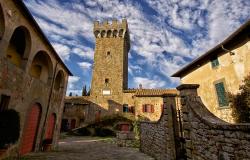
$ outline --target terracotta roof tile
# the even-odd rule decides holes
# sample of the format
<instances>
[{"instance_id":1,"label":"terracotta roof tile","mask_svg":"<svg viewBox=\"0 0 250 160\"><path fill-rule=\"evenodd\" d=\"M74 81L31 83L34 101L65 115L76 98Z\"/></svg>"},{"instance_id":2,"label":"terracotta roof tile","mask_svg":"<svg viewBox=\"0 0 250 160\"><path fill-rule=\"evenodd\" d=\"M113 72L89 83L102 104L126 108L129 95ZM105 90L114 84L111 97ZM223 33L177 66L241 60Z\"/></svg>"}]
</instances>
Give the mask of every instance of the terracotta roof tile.
<instances>
[{"instance_id":1,"label":"terracotta roof tile","mask_svg":"<svg viewBox=\"0 0 250 160\"><path fill-rule=\"evenodd\" d=\"M177 90L175 89L137 89L135 93L135 96L142 96L140 97L147 96L162 96L166 94L178 94Z\"/></svg>"},{"instance_id":2,"label":"terracotta roof tile","mask_svg":"<svg viewBox=\"0 0 250 160\"><path fill-rule=\"evenodd\" d=\"M67 103L82 104L89 104L90 102L88 100L84 99L85 98L81 96L77 97L73 96L74 97L65 97L65 98L64 102Z\"/></svg>"}]
</instances>

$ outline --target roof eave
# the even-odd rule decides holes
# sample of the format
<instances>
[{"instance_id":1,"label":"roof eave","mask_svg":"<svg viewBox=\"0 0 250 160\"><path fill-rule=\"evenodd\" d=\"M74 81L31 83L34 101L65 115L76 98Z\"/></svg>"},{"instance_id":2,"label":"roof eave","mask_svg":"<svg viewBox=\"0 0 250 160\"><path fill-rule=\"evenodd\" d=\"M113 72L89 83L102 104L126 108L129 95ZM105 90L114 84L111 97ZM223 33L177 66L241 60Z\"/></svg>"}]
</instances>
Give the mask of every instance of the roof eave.
<instances>
[{"instance_id":1,"label":"roof eave","mask_svg":"<svg viewBox=\"0 0 250 160\"><path fill-rule=\"evenodd\" d=\"M241 31L250 25L250 20L249 20L246 22L234 32L232 34L219 44L214 47L206 52L206 53L197 58L193 61L172 75L170 76L173 77L182 77L182 75L188 74L185 72L188 72L194 65L198 65L197 63L201 61L205 58L209 56L214 52L221 48L221 46L226 44L231 40L237 36Z\"/></svg>"},{"instance_id":2,"label":"roof eave","mask_svg":"<svg viewBox=\"0 0 250 160\"><path fill-rule=\"evenodd\" d=\"M15 0L16 3L20 5L25 12L24 12L27 16L27 17L31 19L32 23L34 23L34 25L36 28L40 33L43 39L47 42L49 46L52 50L54 53L56 57L66 70L70 76L73 76L72 72L71 72L61 59L51 44L48 39L45 35L44 33L34 18L24 3L23 0Z\"/></svg>"}]
</instances>

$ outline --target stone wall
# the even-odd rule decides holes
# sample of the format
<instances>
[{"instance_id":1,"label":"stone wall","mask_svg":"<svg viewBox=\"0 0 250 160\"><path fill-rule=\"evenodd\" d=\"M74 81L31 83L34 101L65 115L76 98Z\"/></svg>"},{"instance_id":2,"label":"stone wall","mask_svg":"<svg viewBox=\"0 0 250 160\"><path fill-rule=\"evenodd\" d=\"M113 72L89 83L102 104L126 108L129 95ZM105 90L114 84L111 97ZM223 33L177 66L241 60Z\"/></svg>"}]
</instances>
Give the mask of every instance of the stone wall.
<instances>
[{"instance_id":1,"label":"stone wall","mask_svg":"<svg viewBox=\"0 0 250 160\"><path fill-rule=\"evenodd\" d=\"M155 122L141 122L140 125L140 131L141 129L140 138L140 150L145 153L157 159L167 159L169 160L176 159L175 144L175 139L174 130L173 126L174 126L173 118L172 118L174 113L173 110L175 107L175 97L167 97L164 102L164 107L163 112L159 121Z\"/></svg>"},{"instance_id":2,"label":"stone wall","mask_svg":"<svg viewBox=\"0 0 250 160\"><path fill-rule=\"evenodd\" d=\"M182 110L183 116L183 124L185 144L187 159L212 160L218 159L221 160L225 159L230 160L236 159L237 160L245 160L250 159L250 124L230 124L221 120L212 114L204 105L201 100L197 95L197 91L198 85L181 85L178 89L180 90Z\"/></svg>"},{"instance_id":3,"label":"stone wall","mask_svg":"<svg viewBox=\"0 0 250 160\"><path fill-rule=\"evenodd\" d=\"M173 97L164 97L164 111L159 122L142 122L140 126L141 132L141 151L154 157L157 159L179 159L179 155L189 160L246 160L250 159L250 124L230 124L218 118L210 112L202 102L200 98L197 94L197 89L200 85L184 84L176 88L180 91L181 122L177 123L176 113L174 111L175 107L170 108L175 104ZM181 129L179 133L178 128L182 128ZM184 156L180 153L184 153Z\"/></svg>"},{"instance_id":4,"label":"stone wall","mask_svg":"<svg viewBox=\"0 0 250 160\"><path fill-rule=\"evenodd\" d=\"M22 144L29 143L24 138L25 132L29 123L28 118L33 116L30 112L30 110L39 105L40 113L34 140L30 138L33 145L32 151L39 151L42 147L42 142L46 137L47 128L48 124L48 120L51 115L55 115L54 130L52 137L53 141L52 148L56 147L57 142L59 135L63 105L63 101L67 86L69 71L61 61L49 42L45 40L43 33L39 30L34 21L30 16L28 11L26 11L22 1L6 0L1 0L0 5L2 12L0 12L0 16L4 17L4 25L0 22L0 29L4 29L4 34L0 36L0 96L9 96L10 98L9 102L6 108L16 110L20 116L20 137L16 144L10 147L10 151L14 149L16 154L21 152ZM28 43L23 44L25 49L22 53L19 51L9 52L10 48L17 48L22 45L21 41L25 39ZM37 66L41 66L39 71L37 75L33 75L33 71ZM22 39L18 41L18 45L11 41L14 37ZM17 65L16 60L11 59L19 56L18 61L22 61L20 65ZM16 32L25 33L23 38L22 34L15 34Z\"/></svg>"}]
</instances>

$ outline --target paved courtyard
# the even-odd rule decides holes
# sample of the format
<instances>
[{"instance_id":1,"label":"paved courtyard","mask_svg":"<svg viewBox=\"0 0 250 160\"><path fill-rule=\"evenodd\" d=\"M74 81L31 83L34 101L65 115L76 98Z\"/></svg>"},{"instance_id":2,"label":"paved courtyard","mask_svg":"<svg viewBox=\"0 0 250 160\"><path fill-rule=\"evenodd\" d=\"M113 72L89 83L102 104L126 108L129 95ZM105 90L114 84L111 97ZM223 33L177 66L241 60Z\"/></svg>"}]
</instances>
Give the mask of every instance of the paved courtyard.
<instances>
[{"instance_id":1,"label":"paved courtyard","mask_svg":"<svg viewBox=\"0 0 250 160\"><path fill-rule=\"evenodd\" d=\"M30 160L152 160L154 159L140 152L138 148L132 148L118 147L116 146L118 145L107 142L107 139L96 138L90 137L68 137L68 138L61 140L60 140L58 149L56 151L50 152L33 153L25 157L25 159Z\"/></svg>"}]
</instances>

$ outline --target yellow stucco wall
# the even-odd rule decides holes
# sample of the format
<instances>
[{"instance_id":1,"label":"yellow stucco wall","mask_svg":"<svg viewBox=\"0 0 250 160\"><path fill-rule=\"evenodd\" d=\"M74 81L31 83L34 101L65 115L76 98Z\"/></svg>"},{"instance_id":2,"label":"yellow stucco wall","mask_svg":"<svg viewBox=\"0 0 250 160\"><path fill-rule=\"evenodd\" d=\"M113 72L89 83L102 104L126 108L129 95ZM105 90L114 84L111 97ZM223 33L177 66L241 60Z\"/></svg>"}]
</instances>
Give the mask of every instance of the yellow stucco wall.
<instances>
[{"instance_id":1,"label":"yellow stucco wall","mask_svg":"<svg viewBox=\"0 0 250 160\"><path fill-rule=\"evenodd\" d=\"M190 83L195 84L199 84L200 86L198 90L198 94L199 94L203 102L208 108L214 114L225 121L233 123L234 121L231 115L231 110L230 105L223 107L219 107L217 96L214 84L215 82L222 81L224 82L225 89L227 92L236 93L239 91L239 87L242 82L244 78L250 71L250 43L249 41L241 45L237 48L232 51L236 54L235 55L231 55L228 53L222 55L218 57L219 62L219 66L213 69L210 61L204 64L200 67L181 78L181 83L186 84Z\"/></svg>"},{"instance_id":2,"label":"yellow stucco wall","mask_svg":"<svg viewBox=\"0 0 250 160\"><path fill-rule=\"evenodd\" d=\"M135 111L137 112L135 112L137 117L140 116L145 118L151 121L157 121L159 120L162 113L163 98L161 97L136 97L135 102L136 106ZM154 106L154 111L153 113L147 112L143 112L142 109L144 104L150 104Z\"/></svg>"}]
</instances>

